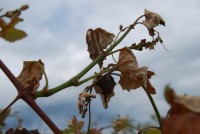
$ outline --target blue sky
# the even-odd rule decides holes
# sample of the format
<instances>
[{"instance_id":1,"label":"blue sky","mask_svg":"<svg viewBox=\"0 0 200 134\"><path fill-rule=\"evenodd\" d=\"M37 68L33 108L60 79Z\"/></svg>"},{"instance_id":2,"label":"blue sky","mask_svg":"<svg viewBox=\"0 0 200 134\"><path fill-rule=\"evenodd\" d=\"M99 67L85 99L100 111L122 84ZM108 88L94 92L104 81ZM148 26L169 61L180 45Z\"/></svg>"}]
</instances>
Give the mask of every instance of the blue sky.
<instances>
[{"instance_id":1,"label":"blue sky","mask_svg":"<svg viewBox=\"0 0 200 134\"><path fill-rule=\"evenodd\" d=\"M141 52L134 51L135 55L140 66L148 66L150 71L154 71L156 75L151 79L152 83L157 90L157 94L153 96L163 117L169 108L163 97L163 89L166 84L170 83L176 90L179 94L185 93L193 95L199 95L199 86L200 72L198 71L200 67L200 56L199 52L200 48L199 42L200 28L199 23L200 1L196 0L185 1L177 0L160 1L152 0L148 1L144 0L128 0L124 1L120 0L104 0L100 1L86 0L87 1L77 0L70 1L62 0L58 1L48 0L39 1L39 0L30 1L22 0L15 1L7 0L0 0L0 4L4 11L17 8L24 4L29 4L30 8L22 13L23 22L16 26L22 29L28 33L28 37L14 43L9 43L1 39L0 42L0 57L15 75L18 76L22 68L23 60L36 60L41 59L45 64L46 72L49 78L50 88L62 83L75 75L84 67L91 62L89 56L85 39L86 32L89 28L93 28L101 27L112 33L117 34L119 25L129 26L137 17L143 14L145 8L160 14L166 22L166 27L161 26L156 28L160 33L164 41L165 46L170 52L164 50L161 45L157 45L153 51L145 50ZM148 120L153 111L152 107L145 93L140 89L129 92L123 91L118 85L115 89L116 95L111 99L108 110L104 110L99 97L93 100L93 120L99 120L99 123L104 122L98 126L109 124L110 120L120 115L129 115L138 122L144 122ZM78 95L90 82L78 87L71 87L48 98L40 98L36 101L44 109L60 128L64 128L71 117L75 114L80 120L81 116L78 114L77 103ZM31 129L39 128L43 131L49 132L48 128L24 102L19 101L12 107L14 111L20 111L23 118L23 125ZM16 96L16 91L4 74L0 70L0 103L0 108L4 107ZM144 38L150 39L147 32L143 26L137 26L118 47L122 47L139 41ZM93 72L98 70L98 67L94 67L86 76L90 76ZM7 119L10 124L10 127L14 127L13 119ZM111 61L108 57L107 64ZM116 59L119 56L115 55Z\"/></svg>"}]
</instances>

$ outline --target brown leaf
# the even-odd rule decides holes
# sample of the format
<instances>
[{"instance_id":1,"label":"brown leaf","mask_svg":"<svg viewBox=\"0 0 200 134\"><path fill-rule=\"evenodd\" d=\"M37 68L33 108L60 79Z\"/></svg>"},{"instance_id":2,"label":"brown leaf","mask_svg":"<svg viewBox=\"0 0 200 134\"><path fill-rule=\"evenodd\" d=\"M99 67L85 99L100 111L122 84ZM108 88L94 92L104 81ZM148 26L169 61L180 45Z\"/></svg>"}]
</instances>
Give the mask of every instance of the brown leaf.
<instances>
[{"instance_id":1,"label":"brown leaf","mask_svg":"<svg viewBox=\"0 0 200 134\"><path fill-rule=\"evenodd\" d=\"M110 33L105 30L101 28L98 28L94 30L93 29L89 29L87 32L86 37L86 41L88 45L88 51L90 55L90 57L92 60L96 59L96 57L104 52L103 49L105 49L112 41L113 43L113 40L115 36L114 34ZM103 61L102 61L98 63L100 67L101 68L103 64Z\"/></svg>"},{"instance_id":2,"label":"brown leaf","mask_svg":"<svg viewBox=\"0 0 200 134\"><path fill-rule=\"evenodd\" d=\"M171 108L168 112L168 114L166 118L163 122L162 125L163 134L199 134L200 132L200 126L199 128L200 120L200 97L198 96L179 95L176 95L174 91L170 86L166 86L165 89L165 97L171 106Z\"/></svg>"},{"instance_id":3,"label":"brown leaf","mask_svg":"<svg viewBox=\"0 0 200 134\"><path fill-rule=\"evenodd\" d=\"M143 24L147 26L149 28L153 28L159 25L160 24L165 26L165 22L159 14L152 12L146 9L144 11L145 18L147 19L143 20Z\"/></svg>"},{"instance_id":4,"label":"brown leaf","mask_svg":"<svg viewBox=\"0 0 200 134\"><path fill-rule=\"evenodd\" d=\"M109 72L108 74L106 74L100 78L100 79L96 84L94 87L94 88L96 92L96 93L100 94L101 99L104 107L106 110L108 107L108 102L111 100L109 99L115 95L114 90L114 88L116 84L113 78L110 74ZM96 80L93 81L96 82Z\"/></svg>"},{"instance_id":5,"label":"brown leaf","mask_svg":"<svg viewBox=\"0 0 200 134\"><path fill-rule=\"evenodd\" d=\"M199 128L200 120L200 114L190 111L183 106L179 104L174 103L168 113L168 115L166 119L163 122L162 126L162 130L163 134L199 134L200 132L200 126Z\"/></svg>"},{"instance_id":6,"label":"brown leaf","mask_svg":"<svg viewBox=\"0 0 200 134\"><path fill-rule=\"evenodd\" d=\"M38 61L24 61L23 69L20 74L17 78L23 85L26 88L30 88L34 91L38 89L39 85L39 82L42 78L42 76L44 72L44 63L40 60Z\"/></svg>"},{"instance_id":7,"label":"brown leaf","mask_svg":"<svg viewBox=\"0 0 200 134\"><path fill-rule=\"evenodd\" d=\"M149 80L154 73L150 71L149 72L147 67L143 67L139 68L138 65L136 58L132 52L131 50L126 47L122 49L121 50L119 56L119 60L117 64L118 69L121 73L120 79L119 82L120 86L121 84L122 89L125 89L129 91L132 89L135 89L141 87L139 86L144 86L147 90L149 93L154 94L156 93L155 90L151 84Z\"/></svg>"}]
</instances>

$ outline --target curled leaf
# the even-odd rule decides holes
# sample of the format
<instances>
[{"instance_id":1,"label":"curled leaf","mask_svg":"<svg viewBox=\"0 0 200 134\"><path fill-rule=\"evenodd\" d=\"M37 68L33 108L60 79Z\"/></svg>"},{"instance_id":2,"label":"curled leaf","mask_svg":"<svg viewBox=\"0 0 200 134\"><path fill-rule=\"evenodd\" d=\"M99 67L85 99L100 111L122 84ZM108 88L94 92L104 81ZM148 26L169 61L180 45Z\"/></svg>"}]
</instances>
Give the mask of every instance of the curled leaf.
<instances>
[{"instance_id":1,"label":"curled leaf","mask_svg":"<svg viewBox=\"0 0 200 134\"><path fill-rule=\"evenodd\" d=\"M145 18L147 19L143 20L143 24L147 26L149 28L153 28L159 25L160 24L165 26L165 22L159 14L152 12L146 9L144 11Z\"/></svg>"},{"instance_id":2,"label":"curled leaf","mask_svg":"<svg viewBox=\"0 0 200 134\"><path fill-rule=\"evenodd\" d=\"M79 94L78 103L78 108L79 112L82 116L84 118L86 113L88 109L88 107L87 109L89 102L90 104L91 98L95 98L97 97L93 94L85 92L83 92Z\"/></svg>"},{"instance_id":3,"label":"curled leaf","mask_svg":"<svg viewBox=\"0 0 200 134\"><path fill-rule=\"evenodd\" d=\"M89 29L87 32L86 36L86 40L88 47L88 51L90 55L90 58L93 60L99 55L103 53L104 52L103 49L105 49L112 41L113 43L113 40L115 36L115 35L101 28L98 28L94 30L93 29ZM103 61L102 61L98 63L100 67L101 68L103 64Z\"/></svg>"},{"instance_id":4,"label":"curled leaf","mask_svg":"<svg viewBox=\"0 0 200 134\"><path fill-rule=\"evenodd\" d=\"M24 61L23 69L20 74L17 78L22 84L25 88L30 88L34 91L38 89L39 85L40 85L39 82L42 78L42 76L44 72L44 63L40 60L38 61Z\"/></svg>"},{"instance_id":5,"label":"curled leaf","mask_svg":"<svg viewBox=\"0 0 200 134\"><path fill-rule=\"evenodd\" d=\"M111 73L106 74L100 78L100 79L98 82L97 79L94 80L95 83L97 81L97 82L94 87L94 88L96 92L96 93L100 94L101 99L104 107L106 110L108 107L108 102L110 101L111 97L113 97L115 95L114 88L116 84L113 78L110 74Z\"/></svg>"},{"instance_id":6,"label":"curled leaf","mask_svg":"<svg viewBox=\"0 0 200 134\"><path fill-rule=\"evenodd\" d=\"M155 72L148 71L148 69L147 67L143 67L139 68L137 63L136 58L132 52L131 50L126 47L122 49L121 50L119 56L119 60L117 64L117 67L121 74L120 78L119 83L123 89L130 91L131 89L135 89L141 87L139 86L144 86L149 93L153 94L157 93L156 92L154 88L151 84L149 80L154 73Z\"/></svg>"}]
</instances>

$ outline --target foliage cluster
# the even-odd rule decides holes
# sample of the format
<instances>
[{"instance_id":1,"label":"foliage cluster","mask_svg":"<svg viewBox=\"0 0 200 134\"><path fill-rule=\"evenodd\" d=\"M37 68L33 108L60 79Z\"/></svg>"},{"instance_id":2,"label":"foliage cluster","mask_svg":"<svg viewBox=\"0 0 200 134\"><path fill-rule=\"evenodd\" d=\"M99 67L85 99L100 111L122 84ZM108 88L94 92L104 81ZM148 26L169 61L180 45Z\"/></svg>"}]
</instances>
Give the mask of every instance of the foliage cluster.
<instances>
[{"instance_id":1,"label":"foliage cluster","mask_svg":"<svg viewBox=\"0 0 200 134\"><path fill-rule=\"evenodd\" d=\"M156 94L156 90L149 80L154 75L155 75L153 71L148 70L148 67L140 67L132 50L142 51L144 49L154 49L156 44L162 44L163 42L158 31L154 28L160 25L165 25L165 22L162 17L158 14L145 9L144 14L137 18L133 23L126 27L119 25L119 33L116 35L102 28L89 29L86 34L86 41L90 57L92 62L76 75L60 85L53 88L49 88L48 83L48 78L45 72L44 64L42 60L34 61L24 61L23 69L17 78L16 78L0 59L0 67L16 88L18 92L18 94L11 104L0 113L0 130L4 125L5 120L10 114L10 106L15 103L18 99L22 99L35 111L54 133L59 134L63 133L68 134L72 133L79 134L101 134L103 129L112 127L115 133L131 133L138 132L139 134L144 133L152 134L159 133L167 134L188 133L192 133L196 134L200 132L198 125L200 121L199 115L200 111L199 107L200 101L199 97L184 95L176 95L172 88L166 85L165 94L166 100L172 106L165 118L161 118L160 114L152 97L152 95ZM106 110L109 106L109 102L115 94L114 88L118 83L123 90L131 91L139 88L143 88L149 99L154 109L159 125L160 126L143 126L143 128L133 125L128 117L120 117L112 121L108 127L98 128L91 128L91 116L90 105L92 100L96 98L96 95L100 95L103 106ZM89 114L88 128L85 132L83 129L84 121L80 121L74 116L68 123L68 127L64 130L60 130L52 120L42 110L34 100L40 97L48 97L69 87L74 86L78 87L80 85L89 81L93 81L79 94L78 101L78 110L84 119L85 114ZM6 13L0 16L0 37L7 41L12 42L19 40L25 37L26 33L23 31L15 28L15 24L23 20L19 17L21 12L27 9L29 5L23 5L18 9L6 12ZM136 29L134 28L139 24L143 25L147 30L152 40L150 41L143 39L138 43L133 43L129 46L118 49L114 49L126 36L130 31ZM19 129L9 129L6 133L40 133L36 130L29 131L21 128ZM86 78L81 78L98 63L100 69L92 75ZM113 56L113 62L108 64L107 66L104 66L104 62L108 56ZM38 90L42 77L44 75L46 83L42 89ZM119 76L119 82L115 82L113 75ZM119 53L118 62L113 55L114 53ZM145 20L141 21L142 17Z\"/></svg>"}]
</instances>

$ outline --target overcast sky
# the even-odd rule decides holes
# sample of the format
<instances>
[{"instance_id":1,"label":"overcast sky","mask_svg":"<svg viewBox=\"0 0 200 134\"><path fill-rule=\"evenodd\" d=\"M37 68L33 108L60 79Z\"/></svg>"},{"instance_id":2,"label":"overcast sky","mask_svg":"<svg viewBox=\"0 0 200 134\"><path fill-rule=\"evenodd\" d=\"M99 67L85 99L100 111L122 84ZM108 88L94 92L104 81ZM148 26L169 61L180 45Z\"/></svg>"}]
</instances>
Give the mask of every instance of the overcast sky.
<instances>
[{"instance_id":1,"label":"overcast sky","mask_svg":"<svg viewBox=\"0 0 200 134\"><path fill-rule=\"evenodd\" d=\"M94 28L101 27L112 33L117 34L119 25L128 26L138 17L143 14L145 8L152 11L159 13L166 22L166 27L160 26L155 29L159 31L165 46L170 52L166 51L161 45L156 45L155 50L145 50L141 52L134 51L135 55L140 66L148 66L150 71L154 71L156 75L152 77L151 81L158 93L153 96L163 117L169 108L168 104L164 101L163 92L164 86L169 83L180 94L200 95L199 89L200 83L200 74L199 70L200 66L200 47L199 42L200 28L199 24L200 18L200 0L194 0L187 1L175 0L161 1L153 0L103 0L99 1L89 0L75 0L71 1L61 0L57 1L53 0L43 0L42 2L38 0L31 1L21 0L14 1L10 0L0 0L0 8L4 8L3 12L18 8L23 4L27 4L31 7L22 13L23 22L16 26L27 32L28 36L24 39L13 43L9 43L0 38L0 58L16 76L18 76L25 60L36 60L41 59L45 64L45 69L49 79L49 86L51 88L66 81L75 75L91 62L87 49L85 38L86 32L89 28ZM117 85L115 89L116 95L111 99L108 110L104 110L99 97L92 101L92 105L93 121L98 120L102 127L101 121L106 125L110 124L110 120L115 118L119 115L127 115L139 122L144 122L148 120L153 111L152 107L146 95L142 89L138 89L130 92L124 91ZM90 82L78 87L71 87L48 98L40 98L36 101L48 114L60 128L65 128L69 119L75 114L81 120L81 116L78 114L77 103L78 95ZM38 128L43 131L49 131L48 128L24 102L19 101L12 107L14 111L20 111L23 118L23 125L31 129ZM0 71L0 108L5 107L17 94L13 86L3 73L4 72ZM150 39L145 28L141 26L136 26L136 29L132 31L120 45L122 47L137 42L144 38ZM89 76L99 69L96 67L85 76ZM16 123L14 123L9 118L8 121L11 125L8 127L15 127ZM118 54L114 56L118 59ZM112 61L108 59L108 62Z\"/></svg>"}]
</instances>

